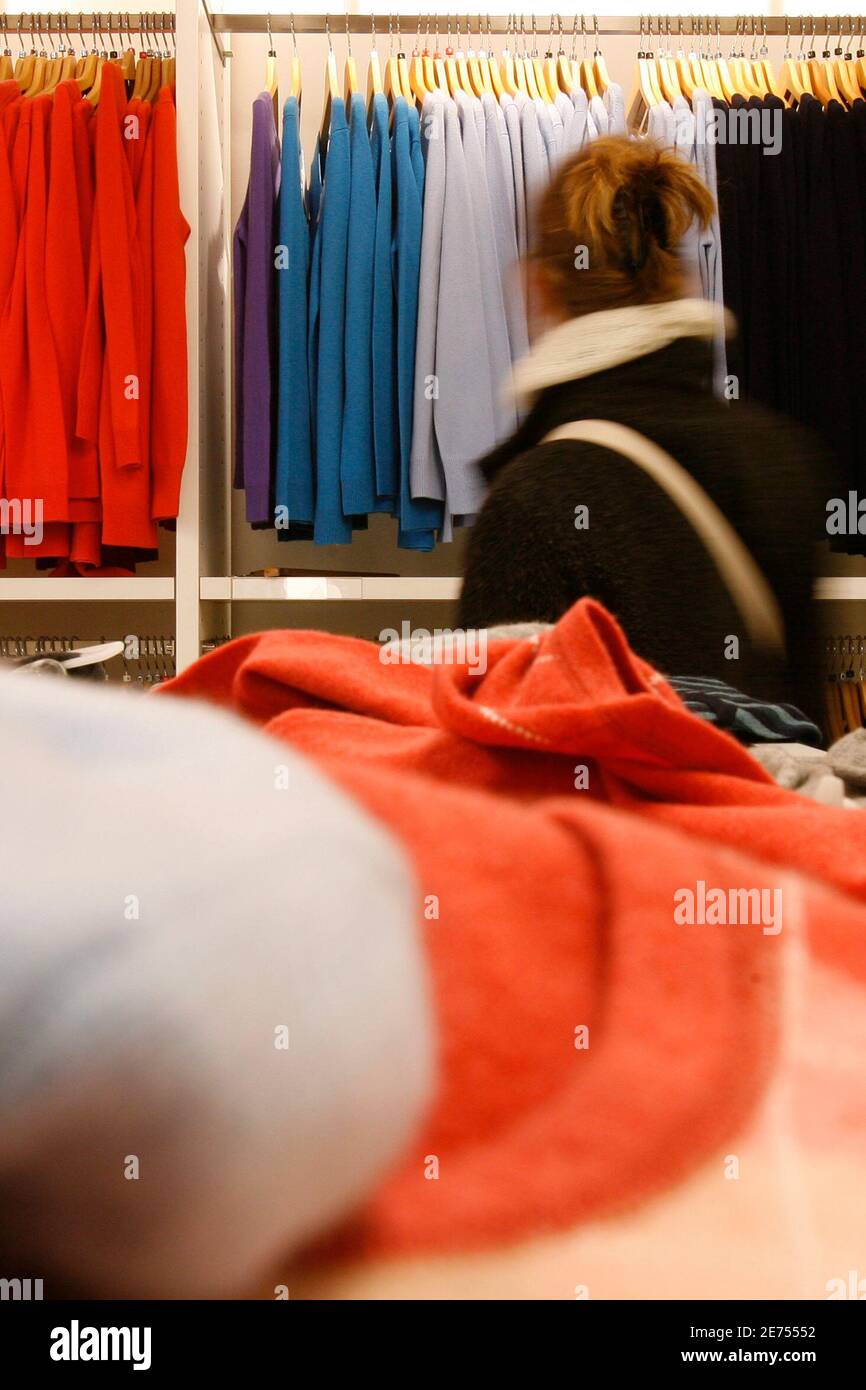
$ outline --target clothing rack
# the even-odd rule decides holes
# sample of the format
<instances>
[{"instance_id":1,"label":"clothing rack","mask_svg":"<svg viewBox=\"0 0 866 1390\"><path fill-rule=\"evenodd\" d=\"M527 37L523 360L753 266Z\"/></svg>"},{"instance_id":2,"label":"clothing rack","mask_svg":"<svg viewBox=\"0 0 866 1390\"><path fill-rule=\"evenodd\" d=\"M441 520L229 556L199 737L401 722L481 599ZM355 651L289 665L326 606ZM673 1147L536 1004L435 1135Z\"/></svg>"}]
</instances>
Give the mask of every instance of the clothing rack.
<instances>
[{"instance_id":1,"label":"clothing rack","mask_svg":"<svg viewBox=\"0 0 866 1390\"><path fill-rule=\"evenodd\" d=\"M855 20L853 33L859 33L857 15L814 16L767 16L757 15L723 16L665 15L597 16L589 14L567 16L575 27L564 25L560 31L560 14L523 16L518 24L512 16L475 13L450 14L433 12L429 14L395 15L270 13L209 15L214 33L259 33L332 34L375 34L385 42L427 31L428 23L438 23L441 36L444 27L454 23L453 33L469 24L473 33L511 35L533 41L536 36L553 34L554 38L592 40L597 36L649 36L675 39L688 36L758 38L777 36L803 37L814 34L838 33L849 34Z\"/></svg>"},{"instance_id":2,"label":"clothing rack","mask_svg":"<svg viewBox=\"0 0 866 1390\"><path fill-rule=\"evenodd\" d=\"M111 656L101 656L100 661L106 664L109 675L117 678L120 683L142 687L160 684L173 678L176 673L176 644L174 635L135 635L133 643L130 634L116 633L108 638L103 631L98 637L83 638L73 635L0 634L0 665L30 663L36 660L48 661L110 642L123 643L123 650ZM109 665L118 659L122 662L119 666Z\"/></svg>"}]
</instances>

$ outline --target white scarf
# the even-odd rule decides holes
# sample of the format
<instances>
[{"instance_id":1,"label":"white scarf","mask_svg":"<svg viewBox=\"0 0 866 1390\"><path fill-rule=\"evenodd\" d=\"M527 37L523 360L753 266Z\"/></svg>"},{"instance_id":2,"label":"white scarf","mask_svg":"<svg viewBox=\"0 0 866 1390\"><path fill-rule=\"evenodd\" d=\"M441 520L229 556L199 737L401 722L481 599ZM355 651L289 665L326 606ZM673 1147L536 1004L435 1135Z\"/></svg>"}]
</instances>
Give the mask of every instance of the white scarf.
<instances>
[{"instance_id":1,"label":"white scarf","mask_svg":"<svg viewBox=\"0 0 866 1390\"><path fill-rule=\"evenodd\" d=\"M520 406L527 406L535 395L547 387L602 371L661 349L681 337L713 338L721 324L729 331L733 324L733 316L710 302L695 298L684 298L660 303L605 310L567 320L544 334L528 354L513 366L511 392Z\"/></svg>"}]
</instances>

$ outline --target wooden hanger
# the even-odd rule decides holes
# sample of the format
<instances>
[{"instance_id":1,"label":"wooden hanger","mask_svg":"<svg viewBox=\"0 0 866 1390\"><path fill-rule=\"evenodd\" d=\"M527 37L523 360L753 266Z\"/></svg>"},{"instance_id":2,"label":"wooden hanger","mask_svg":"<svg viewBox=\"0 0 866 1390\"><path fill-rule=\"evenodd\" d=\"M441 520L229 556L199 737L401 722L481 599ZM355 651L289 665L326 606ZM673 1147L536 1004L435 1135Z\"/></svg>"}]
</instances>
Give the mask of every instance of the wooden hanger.
<instances>
[{"instance_id":1,"label":"wooden hanger","mask_svg":"<svg viewBox=\"0 0 866 1390\"><path fill-rule=\"evenodd\" d=\"M583 49L581 58L578 65L579 83L589 99L599 96L598 86L596 80L592 59L587 55L587 36L584 16L581 14L581 35L583 42Z\"/></svg>"},{"instance_id":2,"label":"wooden hanger","mask_svg":"<svg viewBox=\"0 0 866 1390\"><path fill-rule=\"evenodd\" d=\"M850 21L852 27L848 43L843 49L842 42L842 26L840 17L838 39L833 66L838 89L849 107L862 96L857 79L856 71L851 50L853 45L853 16Z\"/></svg>"},{"instance_id":3,"label":"wooden hanger","mask_svg":"<svg viewBox=\"0 0 866 1390\"><path fill-rule=\"evenodd\" d=\"M675 61L678 82L681 90L686 99L691 101L697 85L694 81L691 65L683 47L683 23L681 15L678 19L678 49Z\"/></svg>"},{"instance_id":4,"label":"wooden hanger","mask_svg":"<svg viewBox=\"0 0 866 1390\"><path fill-rule=\"evenodd\" d=\"M672 104L675 100L683 98L683 92L679 82L679 77L671 44L670 16L666 20L666 29L665 36L668 42L667 52L660 47L658 62L658 69L661 89L668 102ZM660 41L661 39L661 16L660 18Z\"/></svg>"},{"instance_id":5,"label":"wooden hanger","mask_svg":"<svg viewBox=\"0 0 866 1390\"><path fill-rule=\"evenodd\" d=\"M546 87L551 94L555 96L562 91L559 78L558 57L552 52L552 35L551 38L551 48L546 52L544 60L544 74Z\"/></svg>"},{"instance_id":6,"label":"wooden hanger","mask_svg":"<svg viewBox=\"0 0 866 1390\"><path fill-rule=\"evenodd\" d=\"M493 93L489 62L483 47L483 34L480 14L478 29L478 49L474 48L472 39L469 16L467 14L467 47L466 56L468 76L473 91L477 97Z\"/></svg>"},{"instance_id":7,"label":"wooden hanger","mask_svg":"<svg viewBox=\"0 0 866 1390\"><path fill-rule=\"evenodd\" d=\"M263 89L271 98L273 106L275 120L279 129L279 85L278 62L271 27L270 13L267 17L267 26L268 48L266 59L265 79Z\"/></svg>"},{"instance_id":8,"label":"wooden hanger","mask_svg":"<svg viewBox=\"0 0 866 1390\"><path fill-rule=\"evenodd\" d=\"M639 130L643 127L647 114L660 100L652 79L650 61L645 43L644 17L640 14L638 44L636 82L631 101L627 121L629 128Z\"/></svg>"},{"instance_id":9,"label":"wooden hanger","mask_svg":"<svg viewBox=\"0 0 866 1390\"><path fill-rule=\"evenodd\" d=\"M9 41L8 32L6 27L5 16L0 16L0 31L3 35L4 47L2 54L0 54L0 81L11 80L14 76L14 65L9 47Z\"/></svg>"},{"instance_id":10,"label":"wooden hanger","mask_svg":"<svg viewBox=\"0 0 866 1390\"><path fill-rule=\"evenodd\" d=\"M506 91L499 59L489 45L480 59L482 70L488 72L492 91L498 101Z\"/></svg>"},{"instance_id":11,"label":"wooden hanger","mask_svg":"<svg viewBox=\"0 0 866 1390\"><path fill-rule=\"evenodd\" d=\"M538 51L536 17L534 12L531 17L531 27L533 47L531 62L535 83L540 99L549 104L553 103L553 93L548 86L545 73L544 62Z\"/></svg>"},{"instance_id":12,"label":"wooden hanger","mask_svg":"<svg viewBox=\"0 0 866 1390\"><path fill-rule=\"evenodd\" d=\"M29 67L29 80L26 86L23 85L23 77L19 76L19 85L25 98L31 98L39 94L44 89L48 64L47 54L43 45L40 52L35 46L32 52L32 62ZM36 20L36 35L39 40L42 35L42 17L39 13L31 17L31 39L34 35L33 21Z\"/></svg>"},{"instance_id":13,"label":"wooden hanger","mask_svg":"<svg viewBox=\"0 0 866 1390\"><path fill-rule=\"evenodd\" d=\"M855 78L862 92L866 94L866 50L864 50L864 24L861 16L860 25L857 34L857 41L853 63Z\"/></svg>"},{"instance_id":14,"label":"wooden hanger","mask_svg":"<svg viewBox=\"0 0 866 1390\"><path fill-rule=\"evenodd\" d=\"M471 35L468 28L468 14L467 17L467 36L468 42L465 50L460 46L460 35L459 16L456 16L457 34L457 50L455 55L458 79L461 87L468 95L480 97L483 93L483 83L481 91L477 91L470 72L468 57L468 52L472 52Z\"/></svg>"},{"instance_id":15,"label":"wooden hanger","mask_svg":"<svg viewBox=\"0 0 866 1390\"><path fill-rule=\"evenodd\" d=\"M325 15L325 25L328 50L325 67L323 112L320 128L320 138L323 145L326 143L329 131L332 102L340 98L340 86L337 70L336 57L333 48L328 16ZM395 95L401 95L398 78L398 88Z\"/></svg>"},{"instance_id":16,"label":"wooden hanger","mask_svg":"<svg viewBox=\"0 0 866 1390\"><path fill-rule=\"evenodd\" d=\"M429 42L422 51L421 45L420 24L420 18L416 33L415 44L409 64L409 74L410 86L415 100L420 107L433 88L428 85L425 59L429 60ZM428 39L429 37L429 16L428 18Z\"/></svg>"},{"instance_id":17,"label":"wooden hanger","mask_svg":"<svg viewBox=\"0 0 866 1390\"><path fill-rule=\"evenodd\" d=\"M791 52L791 44L790 21L786 18L786 36L785 48L779 78L779 87L783 94L785 100L790 103L800 101L804 93L799 64L795 61Z\"/></svg>"},{"instance_id":18,"label":"wooden hanger","mask_svg":"<svg viewBox=\"0 0 866 1390\"><path fill-rule=\"evenodd\" d=\"M152 20L150 14L142 14L139 20L146 38L146 45L141 62L137 66L134 79L133 94L143 101L152 102L159 90L162 72L162 60L157 46L155 20L151 29Z\"/></svg>"},{"instance_id":19,"label":"wooden hanger","mask_svg":"<svg viewBox=\"0 0 866 1390\"><path fill-rule=\"evenodd\" d=\"M653 49L646 53L645 58L650 84L654 94L656 103L665 100L661 85L660 75L657 55ZM652 20L649 16L649 37L652 41Z\"/></svg>"},{"instance_id":20,"label":"wooden hanger","mask_svg":"<svg viewBox=\"0 0 866 1390\"><path fill-rule=\"evenodd\" d=\"M382 72L378 53L375 23L375 15L371 14L371 48L368 62L367 81L367 106L369 112L374 95L383 94ZM292 31L294 39L294 21L292 17ZM298 64L298 75L300 78L300 64Z\"/></svg>"},{"instance_id":21,"label":"wooden hanger","mask_svg":"<svg viewBox=\"0 0 866 1390\"><path fill-rule=\"evenodd\" d=\"M514 97L520 89L518 85L515 54L511 46L512 42L516 42L512 26L512 19L509 14L506 27L505 42L499 66L501 80L504 92Z\"/></svg>"},{"instance_id":22,"label":"wooden hanger","mask_svg":"<svg viewBox=\"0 0 866 1390\"><path fill-rule=\"evenodd\" d=\"M814 96L824 105L833 100L840 101L830 66L828 62L818 56L815 45L817 32L816 21L812 18L812 30L809 49L803 67L808 76ZM829 58L829 48L827 54Z\"/></svg>"},{"instance_id":23,"label":"wooden hanger","mask_svg":"<svg viewBox=\"0 0 866 1390\"><path fill-rule=\"evenodd\" d=\"M80 91L85 94L92 88L96 80L98 65L98 57L95 44L95 30L92 36L93 40L92 50L88 52L84 39L83 28L83 16L79 14L78 32L81 44L81 54L75 65L75 77Z\"/></svg>"},{"instance_id":24,"label":"wooden hanger","mask_svg":"<svg viewBox=\"0 0 866 1390\"><path fill-rule=\"evenodd\" d=\"M706 49L701 55L701 72L704 79L702 86L717 100L724 100L725 96L717 61L720 51L718 45L715 54L709 41ZM713 38L708 17L705 35L708 41ZM699 32L704 33L702 28L699 24Z\"/></svg>"},{"instance_id":25,"label":"wooden hanger","mask_svg":"<svg viewBox=\"0 0 866 1390\"><path fill-rule=\"evenodd\" d=\"M594 42L593 65L594 74L599 90L603 94L611 84L611 80L601 46L598 22L598 16L594 14Z\"/></svg>"},{"instance_id":26,"label":"wooden hanger","mask_svg":"<svg viewBox=\"0 0 866 1390\"><path fill-rule=\"evenodd\" d=\"M736 83L730 68L729 60L724 57L721 45L722 36L721 32L720 19L716 17L716 52L714 56L715 73L724 100L730 102L736 93Z\"/></svg>"},{"instance_id":27,"label":"wooden hanger","mask_svg":"<svg viewBox=\"0 0 866 1390\"><path fill-rule=\"evenodd\" d=\"M769 93L766 76L757 47L757 33L755 17L751 16L751 25L752 49L747 61L747 69L755 94L762 98L766 97Z\"/></svg>"},{"instance_id":28,"label":"wooden hanger","mask_svg":"<svg viewBox=\"0 0 866 1390\"><path fill-rule=\"evenodd\" d=\"M134 81L136 69L136 57L130 24L130 18L128 14L126 18L128 46L124 49L120 65L124 78L127 82ZM121 18L121 26L120 33L122 38L123 31Z\"/></svg>"},{"instance_id":29,"label":"wooden hanger","mask_svg":"<svg viewBox=\"0 0 866 1390\"><path fill-rule=\"evenodd\" d=\"M18 15L17 32L21 51L14 65L14 77L22 94L27 88L31 82L35 65L36 55L35 47L32 47L30 53L25 52L22 39L22 16ZM31 45L33 42L33 19L31 15L30 25Z\"/></svg>"},{"instance_id":30,"label":"wooden hanger","mask_svg":"<svg viewBox=\"0 0 866 1390\"><path fill-rule=\"evenodd\" d=\"M142 99L145 92L150 88L152 60L148 52L142 49L139 55L134 76L132 96L133 99Z\"/></svg>"},{"instance_id":31,"label":"wooden hanger","mask_svg":"<svg viewBox=\"0 0 866 1390\"><path fill-rule=\"evenodd\" d=\"M536 95L533 76L528 72L528 57L525 45L525 34L523 17L521 16L519 34L515 31L515 44L514 67L515 77L518 88L525 96L534 98Z\"/></svg>"},{"instance_id":32,"label":"wooden hanger","mask_svg":"<svg viewBox=\"0 0 866 1390\"><path fill-rule=\"evenodd\" d=\"M570 94L570 86L567 90L563 83L563 76L567 63L566 55L563 46L564 38L561 15L556 16L558 26L556 36L558 44L558 49L555 56L551 50L546 56L544 65L546 84L554 96L560 93ZM553 50L553 17L551 17L551 26L550 49Z\"/></svg>"},{"instance_id":33,"label":"wooden hanger","mask_svg":"<svg viewBox=\"0 0 866 1390\"><path fill-rule=\"evenodd\" d=\"M428 13L426 24L425 44L422 54L422 59L424 83L428 91L440 90L438 74L435 66L434 55L439 46L437 29L436 41L431 49L430 42L430 17Z\"/></svg>"},{"instance_id":34,"label":"wooden hanger","mask_svg":"<svg viewBox=\"0 0 866 1390\"><path fill-rule=\"evenodd\" d=\"M397 55L394 48L393 17L389 15L388 33L389 37L389 49L383 72L383 88L393 115L393 106L396 99L402 95L402 84L398 64Z\"/></svg>"},{"instance_id":35,"label":"wooden hanger","mask_svg":"<svg viewBox=\"0 0 866 1390\"><path fill-rule=\"evenodd\" d=\"M94 106L98 106L101 95L101 91L103 72L106 59L104 49L96 55L96 68L92 84L86 94L86 100ZM98 31L101 44L101 22L97 22L98 18L95 14L92 23L97 24L97 29L94 33L94 42Z\"/></svg>"},{"instance_id":36,"label":"wooden hanger","mask_svg":"<svg viewBox=\"0 0 866 1390\"><path fill-rule=\"evenodd\" d=\"M297 39L295 28L294 14L291 14L290 21L293 50L290 67L290 95L295 98L300 105L302 98L302 67L297 45ZM375 28L373 34L373 51L371 55L371 63L375 60L375 66L378 77L378 90L382 91L381 74L379 67L378 56L375 51ZM368 89L370 80L368 76Z\"/></svg>"},{"instance_id":37,"label":"wooden hanger","mask_svg":"<svg viewBox=\"0 0 866 1390\"><path fill-rule=\"evenodd\" d=\"M451 21L450 14L447 18L446 44L444 52L444 64L448 91L453 97L460 88L460 80L457 68L455 51L452 41L452 35L450 27Z\"/></svg>"},{"instance_id":38,"label":"wooden hanger","mask_svg":"<svg viewBox=\"0 0 866 1390\"><path fill-rule=\"evenodd\" d=\"M346 14L346 29L345 33L347 50L344 71L344 86L346 103L348 104L352 95L359 91L359 82L356 63L351 48L351 39L348 20L348 8Z\"/></svg>"},{"instance_id":39,"label":"wooden hanger","mask_svg":"<svg viewBox=\"0 0 866 1390\"><path fill-rule=\"evenodd\" d=\"M154 48L149 75L149 81L144 93L144 100L150 103L154 102L162 86L163 70L166 62L156 40L156 35L154 31ZM274 102L275 118L277 107L278 96L276 89L271 94Z\"/></svg>"},{"instance_id":40,"label":"wooden hanger","mask_svg":"<svg viewBox=\"0 0 866 1390\"><path fill-rule=\"evenodd\" d=\"M52 50L52 55L49 60L42 92L43 96L53 93L61 79L66 56L62 48L56 49L49 33L49 40Z\"/></svg>"},{"instance_id":41,"label":"wooden hanger","mask_svg":"<svg viewBox=\"0 0 866 1390\"><path fill-rule=\"evenodd\" d=\"M160 91L167 87L173 91L175 87L175 74L176 62L174 54L169 47L166 26L166 21L174 22L174 17L170 15L163 15L161 32L165 46L164 54L161 58L158 87Z\"/></svg>"},{"instance_id":42,"label":"wooden hanger","mask_svg":"<svg viewBox=\"0 0 866 1390\"><path fill-rule=\"evenodd\" d=\"M411 86L408 61L403 48L402 35L398 26L397 73L400 85L400 93L410 105L415 101Z\"/></svg>"}]
</instances>

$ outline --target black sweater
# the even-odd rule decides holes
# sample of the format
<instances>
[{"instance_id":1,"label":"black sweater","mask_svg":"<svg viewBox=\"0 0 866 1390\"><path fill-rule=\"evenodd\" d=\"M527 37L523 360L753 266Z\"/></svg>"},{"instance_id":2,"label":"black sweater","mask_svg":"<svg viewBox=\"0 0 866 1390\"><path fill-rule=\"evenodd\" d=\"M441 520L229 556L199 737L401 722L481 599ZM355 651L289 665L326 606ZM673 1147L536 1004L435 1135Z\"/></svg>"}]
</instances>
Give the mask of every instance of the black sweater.
<instances>
[{"instance_id":1,"label":"black sweater","mask_svg":"<svg viewBox=\"0 0 866 1390\"><path fill-rule=\"evenodd\" d=\"M682 339L661 350L606 371L544 390L517 432L479 464L492 487L469 538L459 620L465 628L520 621L556 621L580 596L593 595L619 619L635 651L667 674L713 676L763 698L793 701L814 718L818 715L820 666L812 597L815 542L825 537L826 501L833 494L833 465L824 447L807 432L776 415L741 401L721 402L710 392L710 350L702 340ZM585 418L603 418L632 427L662 447L695 477L742 538L777 596L785 621L788 652L787 668L751 648L740 616L701 541L665 493L630 460L598 446L569 441L541 445L542 438L556 426ZM739 637L739 659L725 659L726 639ZM575 529L576 507L588 507L588 529Z\"/></svg>"}]
</instances>

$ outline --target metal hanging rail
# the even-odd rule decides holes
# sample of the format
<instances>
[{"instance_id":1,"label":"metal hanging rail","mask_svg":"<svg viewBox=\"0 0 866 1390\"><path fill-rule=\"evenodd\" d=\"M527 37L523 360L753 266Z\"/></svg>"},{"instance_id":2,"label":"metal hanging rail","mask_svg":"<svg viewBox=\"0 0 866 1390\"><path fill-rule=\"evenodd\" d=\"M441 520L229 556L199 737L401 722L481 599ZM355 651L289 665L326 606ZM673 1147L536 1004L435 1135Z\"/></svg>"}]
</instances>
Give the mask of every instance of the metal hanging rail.
<instances>
[{"instance_id":1,"label":"metal hanging rail","mask_svg":"<svg viewBox=\"0 0 866 1390\"><path fill-rule=\"evenodd\" d=\"M590 41L597 36L649 35L667 40L696 35L711 40L720 36L745 37L823 35L841 33L858 33L858 16L846 14L832 16L790 15L697 16L693 15L596 16L590 13L563 16L581 27L576 30L578 38ZM426 14L347 14L338 10L327 14L278 13L209 15L213 30L218 33L266 33L269 26L273 33L320 34L370 34L374 29L384 45L402 33L404 40L415 34L427 18ZM502 14L490 16L485 12L438 13L434 8L429 18L469 20L473 32L520 35L514 16ZM530 39L530 23L539 35L552 33L559 39L559 13L548 16L525 17L526 39ZM572 39L572 25L563 27L563 38Z\"/></svg>"},{"instance_id":2,"label":"metal hanging rail","mask_svg":"<svg viewBox=\"0 0 866 1390\"><path fill-rule=\"evenodd\" d=\"M71 35L76 40L82 32L88 36L96 32L104 35L136 33L143 34L173 34L175 30L175 14L168 12L145 11L140 13L118 12L64 13L31 12L0 14L0 32L12 39L48 34L62 36Z\"/></svg>"}]
</instances>

